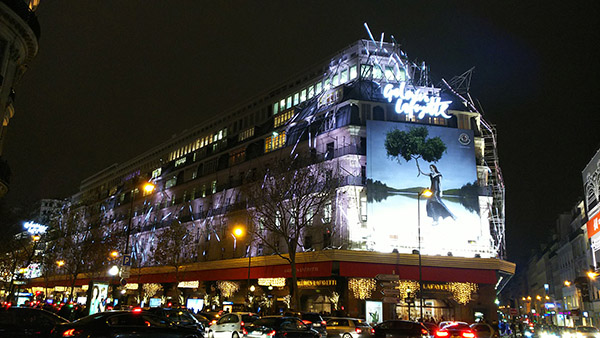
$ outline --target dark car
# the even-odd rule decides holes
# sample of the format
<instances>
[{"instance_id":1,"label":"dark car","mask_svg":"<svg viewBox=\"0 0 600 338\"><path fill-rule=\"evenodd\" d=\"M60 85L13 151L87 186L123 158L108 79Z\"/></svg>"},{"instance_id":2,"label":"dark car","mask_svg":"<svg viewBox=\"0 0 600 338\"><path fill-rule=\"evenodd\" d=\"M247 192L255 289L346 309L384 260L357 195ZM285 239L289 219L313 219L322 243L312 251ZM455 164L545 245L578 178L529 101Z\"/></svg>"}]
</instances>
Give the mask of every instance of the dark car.
<instances>
[{"instance_id":1,"label":"dark car","mask_svg":"<svg viewBox=\"0 0 600 338\"><path fill-rule=\"evenodd\" d=\"M187 309L183 308L148 308L143 311L154 314L160 317L165 318L172 322L175 325L194 329L203 334L205 330L204 325L193 315Z\"/></svg>"},{"instance_id":2,"label":"dark car","mask_svg":"<svg viewBox=\"0 0 600 338\"><path fill-rule=\"evenodd\" d=\"M326 322L319 313L305 312L287 312L283 315L297 317L301 319L303 323L307 325L311 328L319 332L323 338L327 336L327 326Z\"/></svg>"},{"instance_id":3,"label":"dark car","mask_svg":"<svg viewBox=\"0 0 600 338\"><path fill-rule=\"evenodd\" d=\"M243 329L244 338L321 338L320 333L306 325L298 317L276 316L269 316L257 320Z\"/></svg>"},{"instance_id":4,"label":"dark car","mask_svg":"<svg viewBox=\"0 0 600 338\"><path fill-rule=\"evenodd\" d=\"M429 334L428 330L421 323L409 321L401 320L390 320L377 324L374 328L374 338L391 338L395 337L404 338L427 338Z\"/></svg>"},{"instance_id":5,"label":"dark car","mask_svg":"<svg viewBox=\"0 0 600 338\"><path fill-rule=\"evenodd\" d=\"M68 322L68 320L48 311L40 309L15 307L11 307L7 309L5 308L0 309L0 337L49 337L52 329L59 324Z\"/></svg>"},{"instance_id":6,"label":"dark car","mask_svg":"<svg viewBox=\"0 0 600 338\"><path fill-rule=\"evenodd\" d=\"M437 338L453 338L457 337L464 338L476 338L475 332L469 325L465 323L456 322L444 326L444 327L436 331L435 336Z\"/></svg>"},{"instance_id":7,"label":"dark car","mask_svg":"<svg viewBox=\"0 0 600 338\"><path fill-rule=\"evenodd\" d=\"M333 338L371 338L374 331L370 325L363 320L354 318L338 317L333 318L329 318L326 323L328 337Z\"/></svg>"},{"instance_id":8,"label":"dark car","mask_svg":"<svg viewBox=\"0 0 600 338\"><path fill-rule=\"evenodd\" d=\"M72 323L58 325L54 330L51 337L129 337L160 338L202 338L201 333L194 329L177 326L166 319L143 311L112 311L98 313L83 318Z\"/></svg>"}]
</instances>

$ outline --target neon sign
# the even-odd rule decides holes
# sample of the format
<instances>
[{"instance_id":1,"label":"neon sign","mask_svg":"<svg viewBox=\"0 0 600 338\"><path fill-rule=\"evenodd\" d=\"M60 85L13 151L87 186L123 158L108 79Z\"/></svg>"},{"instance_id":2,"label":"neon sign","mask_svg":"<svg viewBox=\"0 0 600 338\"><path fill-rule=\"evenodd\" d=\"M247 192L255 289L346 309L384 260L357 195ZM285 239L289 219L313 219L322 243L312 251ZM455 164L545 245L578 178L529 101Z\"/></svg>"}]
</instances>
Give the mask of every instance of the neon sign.
<instances>
[{"instance_id":1,"label":"neon sign","mask_svg":"<svg viewBox=\"0 0 600 338\"><path fill-rule=\"evenodd\" d=\"M440 116L447 119L452 116L445 114L452 101L441 101L441 97L437 96L431 96L427 88L420 88L410 89L406 87L406 82L401 82L399 87L396 87L392 84L387 84L383 90L383 96L390 102L396 99L395 110L398 114L407 114L409 118L413 118L416 114L418 119L421 119L427 115L434 117Z\"/></svg>"}]
</instances>

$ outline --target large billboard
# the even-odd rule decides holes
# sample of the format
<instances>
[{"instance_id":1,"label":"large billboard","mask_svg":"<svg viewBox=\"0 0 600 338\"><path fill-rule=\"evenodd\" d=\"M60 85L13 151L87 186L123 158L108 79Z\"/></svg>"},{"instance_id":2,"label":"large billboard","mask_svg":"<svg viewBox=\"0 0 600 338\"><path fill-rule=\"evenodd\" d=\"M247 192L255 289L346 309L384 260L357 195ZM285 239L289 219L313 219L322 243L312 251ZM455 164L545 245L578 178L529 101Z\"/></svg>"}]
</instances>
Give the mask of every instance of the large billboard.
<instances>
[{"instance_id":1,"label":"large billboard","mask_svg":"<svg viewBox=\"0 0 600 338\"><path fill-rule=\"evenodd\" d=\"M372 233L370 246L376 251L410 253L419 248L419 229L421 253L428 255L448 255L466 257L495 257L486 211L489 206L483 205L489 198L480 195L480 190L477 184L477 172L474 147L474 136L472 131L453 128L419 124L377 121L367 121L367 208L368 226ZM433 192L429 197L419 195L426 188Z\"/></svg>"},{"instance_id":2,"label":"large billboard","mask_svg":"<svg viewBox=\"0 0 600 338\"><path fill-rule=\"evenodd\" d=\"M584 186L585 206L588 219L592 219L597 214L600 207L600 150L599 150L585 168L582 173Z\"/></svg>"}]
</instances>

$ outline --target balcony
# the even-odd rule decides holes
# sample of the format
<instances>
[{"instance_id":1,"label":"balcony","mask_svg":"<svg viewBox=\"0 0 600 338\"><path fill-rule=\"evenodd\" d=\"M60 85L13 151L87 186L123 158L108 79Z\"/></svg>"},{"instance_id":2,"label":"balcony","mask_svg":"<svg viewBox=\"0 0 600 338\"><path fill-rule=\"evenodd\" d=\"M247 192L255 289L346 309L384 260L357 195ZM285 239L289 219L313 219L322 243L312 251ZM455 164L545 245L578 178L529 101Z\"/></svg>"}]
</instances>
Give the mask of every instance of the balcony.
<instances>
[{"instance_id":1,"label":"balcony","mask_svg":"<svg viewBox=\"0 0 600 338\"><path fill-rule=\"evenodd\" d=\"M10 178L11 172L7 162L0 157L0 197L4 196L8 191L10 180Z\"/></svg>"},{"instance_id":2,"label":"balcony","mask_svg":"<svg viewBox=\"0 0 600 338\"><path fill-rule=\"evenodd\" d=\"M34 12L29 9L28 5L25 1L21 0L0 0L4 4L8 7L17 15L28 25L35 35L37 39L39 39L41 30L38 20Z\"/></svg>"}]
</instances>

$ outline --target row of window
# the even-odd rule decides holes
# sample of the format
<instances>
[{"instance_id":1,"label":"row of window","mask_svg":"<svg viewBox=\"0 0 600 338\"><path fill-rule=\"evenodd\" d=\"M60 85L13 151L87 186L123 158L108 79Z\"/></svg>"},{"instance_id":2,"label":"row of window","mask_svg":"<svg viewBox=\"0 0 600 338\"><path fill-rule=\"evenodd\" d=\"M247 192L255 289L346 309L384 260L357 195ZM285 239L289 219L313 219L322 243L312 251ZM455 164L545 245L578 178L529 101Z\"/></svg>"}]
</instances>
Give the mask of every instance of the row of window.
<instances>
[{"instance_id":1,"label":"row of window","mask_svg":"<svg viewBox=\"0 0 600 338\"><path fill-rule=\"evenodd\" d=\"M200 138L199 137L196 141L184 146L183 146L176 150L170 153L168 157L168 161L172 161L188 154L196 150L223 139L223 138L227 137L227 128L225 128L216 133Z\"/></svg>"},{"instance_id":2,"label":"row of window","mask_svg":"<svg viewBox=\"0 0 600 338\"><path fill-rule=\"evenodd\" d=\"M274 121L274 128L276 128L282 125L288 121L294 116L295 112L294 108L290 110L286 111L283 113L275 116Z\"/></svg>"},{"instance_id":3,"label":"row of window","mask_svg":"<svg viewBox=\"0 0 600 338\"><path fill-rule=\"evenodd\" d=\"M273 135L266 138L265 141L265 153L273 151L277 149L279 149L285 146L286 137L286 133L287 132L283 131L279 133L273 133Z\"/></svg>"}]
</instances>

